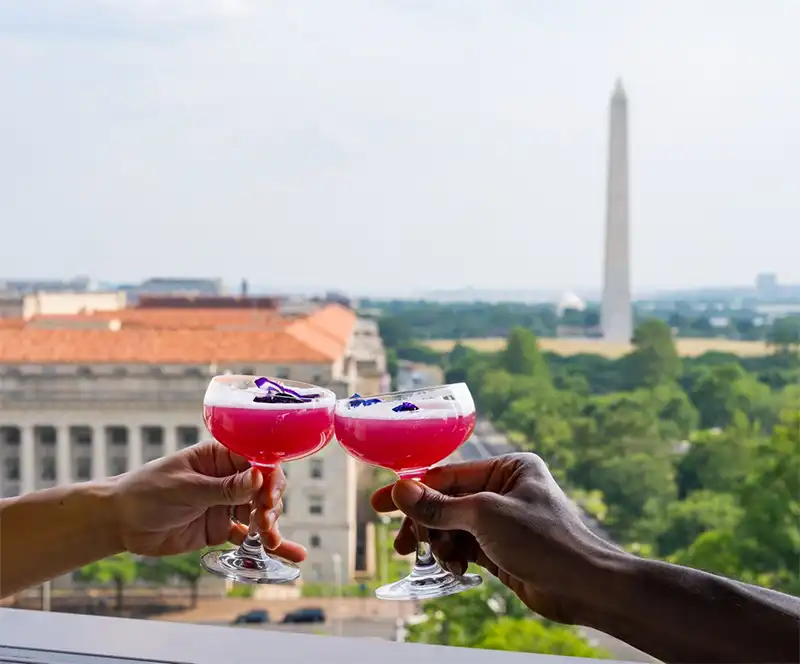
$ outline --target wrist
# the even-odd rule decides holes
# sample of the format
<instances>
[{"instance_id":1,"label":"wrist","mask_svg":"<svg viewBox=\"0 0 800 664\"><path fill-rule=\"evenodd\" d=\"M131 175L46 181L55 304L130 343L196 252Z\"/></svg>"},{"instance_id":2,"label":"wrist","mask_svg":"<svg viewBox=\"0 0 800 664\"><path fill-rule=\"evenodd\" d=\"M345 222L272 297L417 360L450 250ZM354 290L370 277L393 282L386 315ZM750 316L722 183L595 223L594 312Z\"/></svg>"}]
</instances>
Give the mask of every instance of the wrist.
<instances>
[{"instance_id":1,"label":"wrist","mask_svg":"<svg viewBox=\"0 0 800 664\"><path fill-rule=\"evenodd\" d=\"M631 580L637 575L641 559L613 546L601 539L587 551L584 573L579 576L578 583L579 590L575 599L575 623L604 631L620 611L619 599L628 596Z\"/></svg>"},{"instance_id":2,"label":"wrist","mask_svg":"<svg viewBox=\"0 0 800 664\"><path fill-rule=\"evenodd\" d=\"M98 553L103 553L102 557L107 557L126 551L120 517L123 513L122 498L116 478L106 480L89 482L78 486L82 486L82 508L88 516L92 527Z\"/></svg>"}]
</instances>

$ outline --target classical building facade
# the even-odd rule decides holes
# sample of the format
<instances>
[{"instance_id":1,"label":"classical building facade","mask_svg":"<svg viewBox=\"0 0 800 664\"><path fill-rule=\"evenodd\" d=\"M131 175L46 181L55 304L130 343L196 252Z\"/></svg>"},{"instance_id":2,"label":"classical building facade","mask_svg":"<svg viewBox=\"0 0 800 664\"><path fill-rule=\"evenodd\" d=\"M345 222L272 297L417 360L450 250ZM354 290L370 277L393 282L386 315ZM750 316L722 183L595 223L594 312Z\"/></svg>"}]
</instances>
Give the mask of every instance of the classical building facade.
<instances>
[{"instance_id":1,"label":"classical building facade","mask_svg":"<svg viewBox=\"0 0 800 664\"><path fill-rule=\"evenodd\" d=\"M330 388L341 398L385 383L385 356L375 326L358 320L352 310L330 304L303 316L287 317L274 310L127 309L70 316L34 317L22 325L0 328L0 492L6 498L49 487L116 475L210 437L202 421L202 399L210 377L226 372L266 375L309 382ZM284 465L289 481L281 527L282 534L305 545L310 553L303 569L305 580L334 581L334 554L340 554L346 576L355 574L357 463L334 442L316 456Z\"/></svg>"}]
</instances>

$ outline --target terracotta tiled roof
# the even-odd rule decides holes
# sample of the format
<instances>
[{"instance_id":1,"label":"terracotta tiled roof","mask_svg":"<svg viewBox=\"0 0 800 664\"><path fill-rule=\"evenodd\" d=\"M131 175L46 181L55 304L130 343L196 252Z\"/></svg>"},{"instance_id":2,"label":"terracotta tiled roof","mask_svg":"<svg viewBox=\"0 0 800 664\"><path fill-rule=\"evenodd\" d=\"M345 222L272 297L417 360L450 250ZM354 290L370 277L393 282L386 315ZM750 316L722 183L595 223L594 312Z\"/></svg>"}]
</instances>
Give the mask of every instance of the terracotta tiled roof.
<instances>
[{"instance_id":1,"label":"terracotta tiled roof","mask_svg":"<svg viewBox=\"0 0 800 664\"><path fill-rule=\"evenodd\" d=\"M148 309L130 308L116 311L108 311L67 315L42 315L33 317L30 322L33 326L49 327L60 324L83 323L119 321L123 328L176 329L218 329L222 330L245 329L280 329L289 323L272 310L220 309L180 309L156 308Z\"/></svg>"},{"instance_id":2,"label":"terracotta tiled roof","mask_svg":"<svg viewBox=\"0 0 800 664\"><path fill-rule=\"evenodd\" d=\"M195 364L235 362L302 363L328 362L335 359L323 350L315 348L284 332L257 331L245 332L222 332L210 330L151 330L145 329L116 331L89 329L28 329L24 330L0 330L0 363L104 363Z\"/></svg>"},{"instance_id":3,"label":"terracotta tiled roof","mask_svg":"<svg viewBox=\"0 0 800 664\"><path fill-rule=\"evenodd\" d=\"M338 359L345 351L357 318L353 311L338 305L329 305L303 318L285 319L270 311L137 309L59 317L41 317L24 326L0 326L0 363L42 363L197 364L235 362L240 363L326 363ZM118 330L82 325L93 321L100 322L120 320L121 326ZM60 318L65 325L56 325Z\"/></svg>"}]
</instances>

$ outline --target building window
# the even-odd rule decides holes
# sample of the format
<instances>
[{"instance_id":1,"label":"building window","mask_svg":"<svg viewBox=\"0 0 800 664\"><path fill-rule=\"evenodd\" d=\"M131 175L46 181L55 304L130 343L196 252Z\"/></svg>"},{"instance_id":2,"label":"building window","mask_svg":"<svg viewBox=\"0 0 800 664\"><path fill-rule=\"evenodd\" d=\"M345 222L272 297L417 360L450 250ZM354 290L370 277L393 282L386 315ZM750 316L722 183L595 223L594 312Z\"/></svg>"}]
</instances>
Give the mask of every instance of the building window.
<instances>
[{"instance_id":1,"label":"building window","mask_svg":"<svg viewBox=\"0 0 800 664\"><path fill-rule=\"evenodd\" d=\"M156 426L146 426L142 428L143 445L163 445L164 432L162 427Z\"/></svg>"},{"instance_id":2,"label":"building window","mask_svg":"<svg viewBox=\"0 0 800 664\"><path fill-rule=\"evenodd\" d=\"M78 377L84 378L88 378L92 377L92 370L88 367L82 366L77 368L76 373Z\"/></svg>"},{"instance_id":3,"label":"building window","mask_svg":"<svg viewBox=\"0 0 800 664\"><path fill-rule=\"evenodd\" d=\"M5 479L9 481L18 481L20 478L20 465L19 458L15 457L10 457L5 459Z\"/></svg>"},{"instance_id":4,"label":"building window","mask_svg":"<svg viewBox=\"0 0 800 664\"><path fill-rule=\"evenodd\" d=\"M113 369L112 374L115 377L119 378L123 378L128 376L128 371L126 368L122 367L117 367Z\"/></svg>"},{"instance_id":5,"label":"building window","mask_svg":"<svg viewBox=\"0 0 800 664\"><path fill-rule=\"evenodd\" d=\"M186 377L194 377L201 378L205 375L202 369L195 367L187 368L184 373Z\"/></svg>"},{"instance_id":6,"label":"building window","mask_svg":"<svg viewBox=\"0 0 800 664\"><path fill-rule=\"evenodd\" d=\"M313 479L323 479L323 460L319 459L311 459L309 464L310 472L310 477Z\"/></svg>"},{"instance_id":7,"label":"building window","mask_svg":"<svg viewBox=\"0 0 800 664\"><path fill-rule=\"evenodd\" d=\"M108 441L113 445L126 445L128 442L128 430L124 427L114 426L116 427L107 427L107 433Z\"/></svg>"},{"instance_id":8,"label":"building window","mask_svg":"<svg viewBox=\"0 0 800 664\"><path fill-rule=\"evenodd\" d=\"M324 507L323 498L320 496L309 496L309 514L314 515L320 515L320 516L324 514Z\"/></svg>"},{"instance_id":9,"label":"building window","mask_svg":"<svg viewBox=\"0 0 800 664\"><path fill-rule=\"evenodd\" d=\"M321 539L319 535L315 534L313 534L310 538L309 543L311 548L320 548L321 546Z\"/></svg>"},{"instance_id":10,"label":"building window","mask_svg":"<svg viewBox=\"0 0 800 664\"><path fill-rule=\"evenodd\" d=\"M54 427L48 426L42 426L40 427L34 427L34 434L35 438L40 444L47 445L54 445L56 442L56 431Z\"/></svg>"},{"instance_id":11,"label":"building window","mask_svg":"<svg viewBox=\"0 0 800 664\"><path fill-rule=\"evenodd\" d=\"M0 430L0 441L12 446L19 445L21 440L21 432L19 428L15 427L2 427Z\"/></svg>"},{"instance_id":12,"label":"building window","mask_svg":"<svg viewBox=\"0 0 800 664\"><path fill-rule=\"evenodd\" d=\"M112 457L109 461L110 475L113 476L119 475L125 473L127 470L127 459L122 457Z\"/></svg>"},{"instance_id":13,"label":"building window","mask_svg":"<svg viewBox=\"0 0 800 664\"><path fill-rule=\"evenodd\" d=\"M290 373L289 369L285 367L278 367L276 370L276 377L280 379L289 379Z\"/></svg>"},{"instance_id":14,"label":"building window","mask_svg":"<svg viewBox=\"0 0 800 664\"><path fill-rule=\"evenodd\" d=\"M92 430L88 427L72 427L70 431L72 438L77 445L91 445L92 439Z\"/></svg>"},{"instance_id":15,"label":"building window","mask_svg":"<svg viewBox=\"0 0 800 664\"><path fill-rule=\"evenodd\" d=\"M182 426L177 428L178 447L182 448L189 447L199 442L199 431L197 427L187 426Z\"/></svg>"},{"instance_id":16,"label":"building window","mask_svg":"<svg viewBox=\"0 0 800 664\"><path fill-rule=\"evenodd\" d=\"M76 459L76 479L79 481L86 481L91 479L91 458L82 456Z\"/></svg>"},{"instance_id":17,"label":"building window","mask_svg":"<svg viewBox=\"0 0 800 664\"><path fill-rule=\"evenodd\" d=\"M255 374L255 372L254 368L250 367L245 367L241 369L241 374L247 376L251 376Z\"/></svg>"},{"instance_id":18,"label":"building window","mask_svg":"<svg viewBox=\"0 0 800 664\"><path fill-rule=\"evenodd\" d=\"M41 459L41 479L47 481L56 480L56 462L55 457L50 456L46 456Z\"/></svg>"}]
</instances>

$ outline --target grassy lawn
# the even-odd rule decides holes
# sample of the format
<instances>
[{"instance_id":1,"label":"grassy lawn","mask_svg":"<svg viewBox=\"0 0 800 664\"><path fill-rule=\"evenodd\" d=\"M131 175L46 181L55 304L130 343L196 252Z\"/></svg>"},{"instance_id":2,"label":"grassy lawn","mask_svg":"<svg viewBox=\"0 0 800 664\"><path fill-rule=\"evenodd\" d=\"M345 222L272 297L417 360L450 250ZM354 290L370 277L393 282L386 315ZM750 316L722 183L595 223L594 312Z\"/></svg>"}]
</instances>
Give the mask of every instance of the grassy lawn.
<instances>
[{"instance_id":1,"label":"grassy lawn","mask_svg":"<svg viewBox=\"0 0 800 664\"><path fill-rule=\"evenodd\" d=\"M726 339L678 338L676 344L679 354L685 357L695 357L711 351L729 353L749 357L769 354L770 350L764 342L756 341L742 341ZM539 338L539 343L542 350L566 356L580 354L595 354L613 358L620 357L631 350L631 344L616 344L599 340ZM495 352L504 348L505 338L482 338L480 339L465 339L460 342L481 352ZM455 344L456 340L429 340L421 343L439 352L448 352Z\"/></svg>"}]
</instances>

